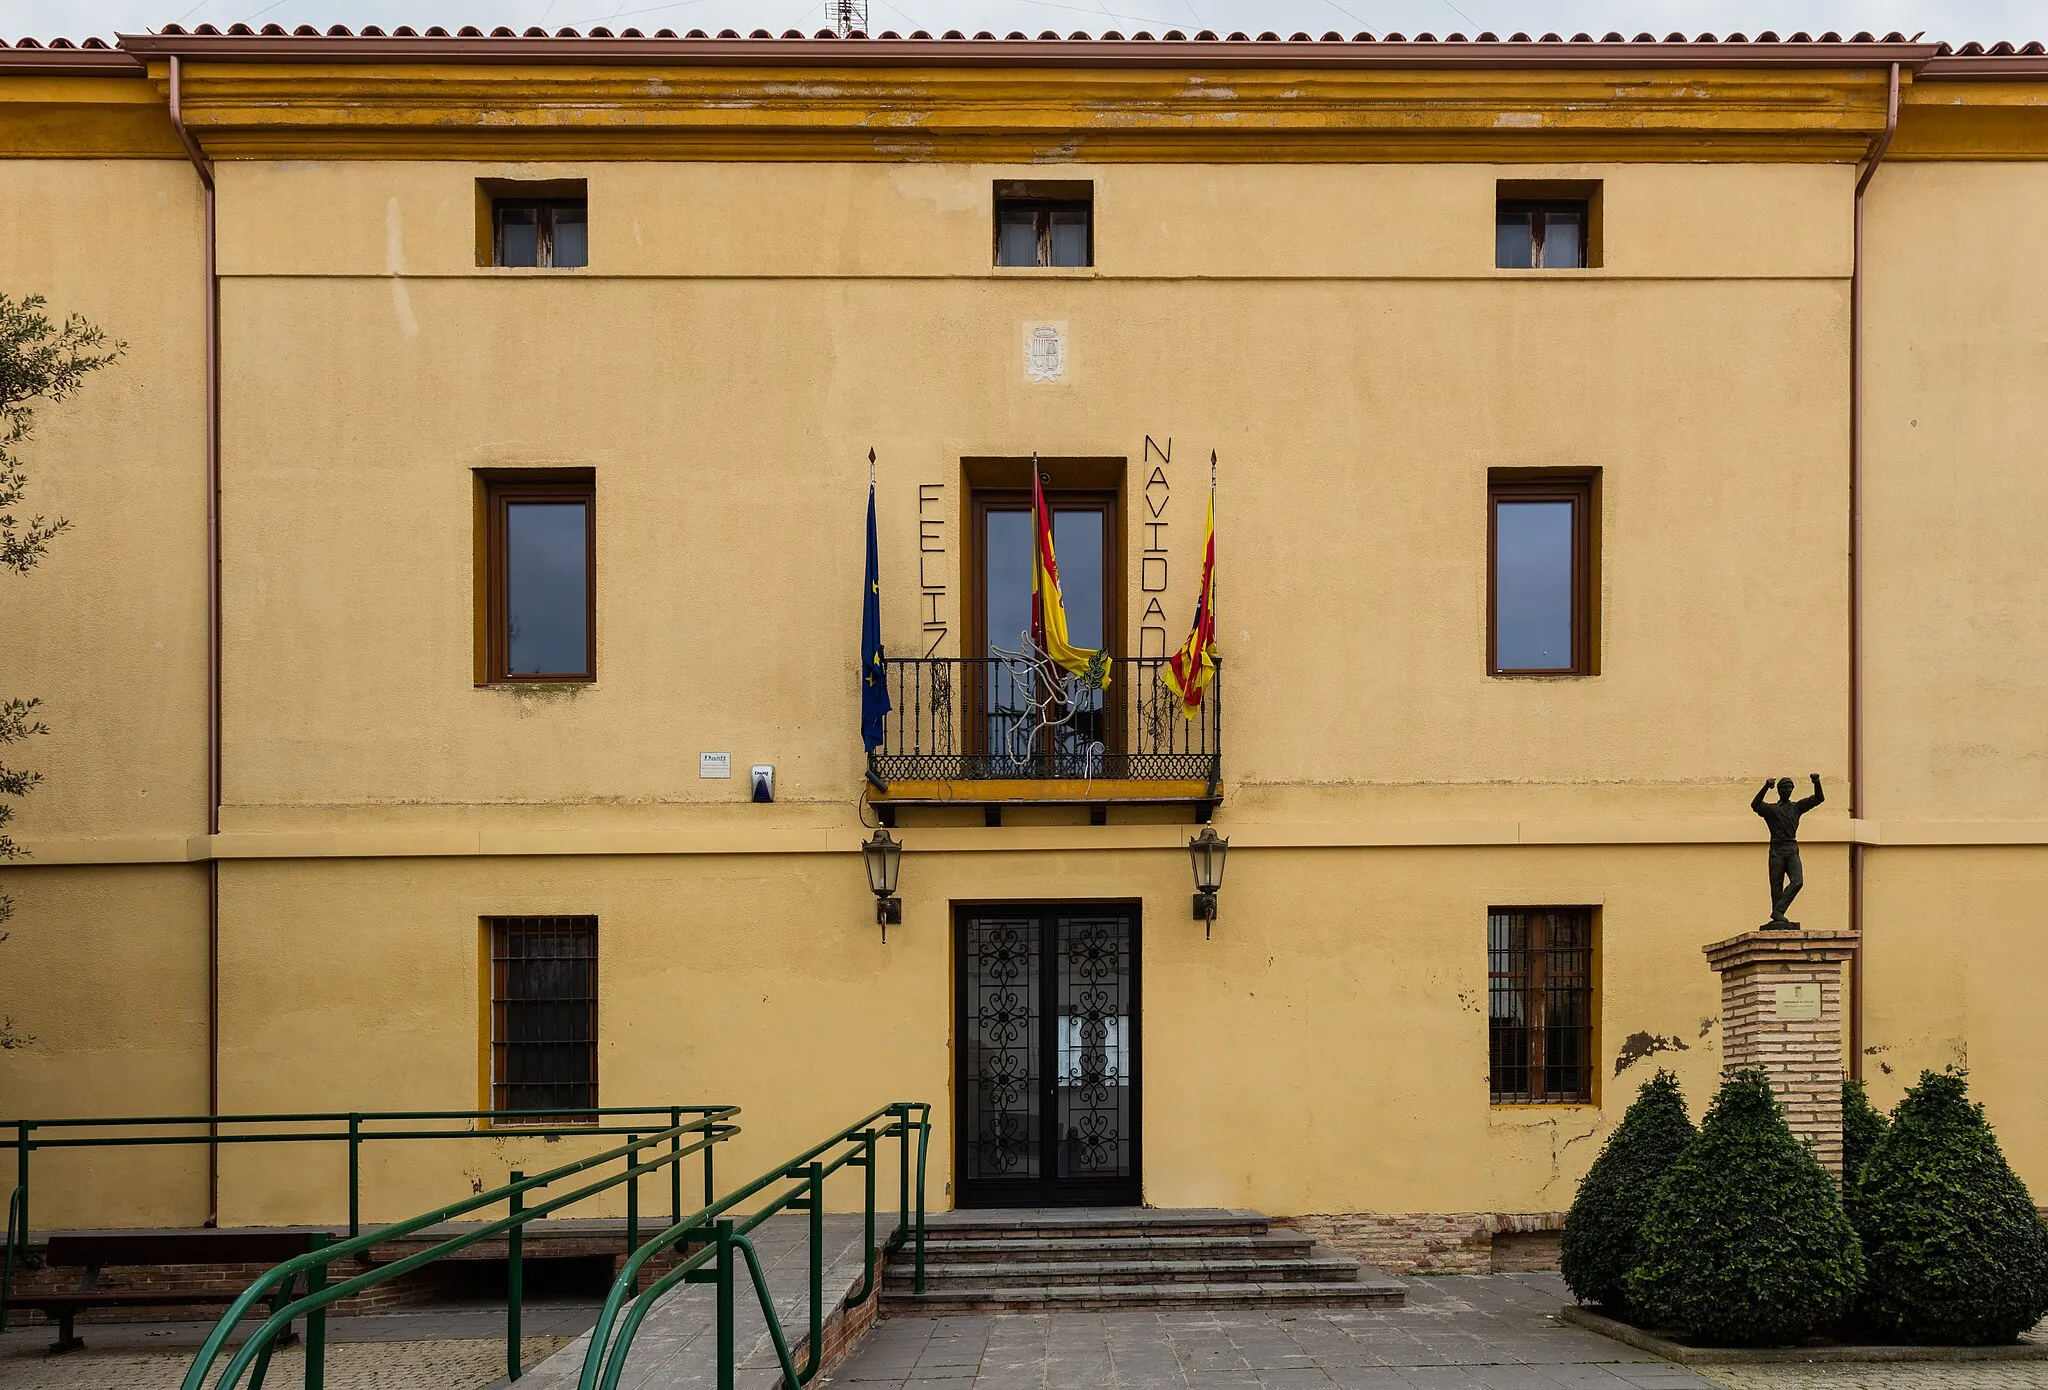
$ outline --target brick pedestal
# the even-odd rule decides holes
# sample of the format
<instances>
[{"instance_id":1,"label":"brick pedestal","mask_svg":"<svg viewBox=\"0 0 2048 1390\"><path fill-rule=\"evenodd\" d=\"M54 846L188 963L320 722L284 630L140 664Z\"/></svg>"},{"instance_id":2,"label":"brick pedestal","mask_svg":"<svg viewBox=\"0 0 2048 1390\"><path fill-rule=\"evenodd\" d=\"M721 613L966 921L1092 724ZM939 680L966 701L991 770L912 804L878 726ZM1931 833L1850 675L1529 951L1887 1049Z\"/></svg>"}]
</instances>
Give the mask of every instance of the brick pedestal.
<instances>
[{"instance_id":1,"label":"brick pedestal","mask_svg":"<svg viewBox=\"0 0 2048 1390\"><path fill-rule=\"evenodd\" d=\"M1853 932L1755 930L1704 947L1710 965L1721 977L1721 1014L1725 1073L1756 1068L1768 1074L1793 1133L1808 1142L1824 1168L1839 1179L1841 1172L1841 1087L1844 1080L1841 981L1841 965L1853 954L1858 938Z\"/></svg>"}]
</instances>

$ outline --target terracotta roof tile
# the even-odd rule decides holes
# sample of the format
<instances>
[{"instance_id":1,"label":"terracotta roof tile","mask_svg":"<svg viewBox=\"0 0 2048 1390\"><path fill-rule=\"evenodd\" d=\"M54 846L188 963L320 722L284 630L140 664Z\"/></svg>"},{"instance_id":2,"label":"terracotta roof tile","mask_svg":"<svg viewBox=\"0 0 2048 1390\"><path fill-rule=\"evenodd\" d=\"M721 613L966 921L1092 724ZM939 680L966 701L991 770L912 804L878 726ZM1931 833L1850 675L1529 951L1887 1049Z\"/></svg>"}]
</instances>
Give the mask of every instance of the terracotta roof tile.
<instances>
[{"instance_id":1,"label":"terracotta roof tile","mask_svg":"<svg viewBox=\"0 0 2048 1390\"><path fill-rule=\"evenodd\" d=\"M1648 56L1662 66L1691 61L1819 63L1849 54L1800 54L1801 48L1907 48L1913 53L1898 56L1933 76L2048 75L2048 49L2040 42L1929 42L1905 33L1776 31L1685 34L1518 32L1341 33L1151 30L1027 34L956 30L836 34L832 31L707 30L513 27L396 28L265 24L167 25L151 34L123 35L112 45L100 38L0 41L0 64L140 72L142 56L182 48L179 39L203 40L198 49L215 58L279 52L281 39L310 55L332 44L337 57L372 58L364 43L428 56L465 41L481 41L513 51L523 45L546 48L551 61L569 61L556 47L564 41L602 44L618 55L653 61L655 45L666 45L680 61L703 58L701 51L681 52L681 45L786 45L796 61L833 61L835 53L864 62L887 61L882 44L896 52L925 43L941 47L946 61L1030 63L1042 47L1045 59L1113 63L1125 56L1152 66L1176 61L1171 46L1187 45L1186 62L1287 62L1266 45L1312 45L1315 62L1350 63L1380 57L1451 66L1477 66L1490 60L1541 64L1550 59L1577 66L1631 65ZM1138 54L1130 45L1168 45Z\"/></svg>"}]
</instances>

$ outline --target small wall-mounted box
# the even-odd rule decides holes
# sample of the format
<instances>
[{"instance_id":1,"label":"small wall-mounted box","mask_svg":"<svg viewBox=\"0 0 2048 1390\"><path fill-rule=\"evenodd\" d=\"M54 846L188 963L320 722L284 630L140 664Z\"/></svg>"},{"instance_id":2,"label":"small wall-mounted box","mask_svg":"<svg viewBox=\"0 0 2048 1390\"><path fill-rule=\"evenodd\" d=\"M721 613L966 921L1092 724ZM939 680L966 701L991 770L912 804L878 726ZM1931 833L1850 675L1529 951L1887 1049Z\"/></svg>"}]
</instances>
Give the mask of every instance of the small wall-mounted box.
<instances>
[{"instance_id":1,"label":"small wall-mounted box","mask_svg":"<svg viewBox=\"0 0 2048 1390\"><path fill-rule=\"evenodd\" d=\"M758 803L772 803L774 799L774 767L770 765L753 765L751 769L751 801Z\"/></svg>"}]
</instances>

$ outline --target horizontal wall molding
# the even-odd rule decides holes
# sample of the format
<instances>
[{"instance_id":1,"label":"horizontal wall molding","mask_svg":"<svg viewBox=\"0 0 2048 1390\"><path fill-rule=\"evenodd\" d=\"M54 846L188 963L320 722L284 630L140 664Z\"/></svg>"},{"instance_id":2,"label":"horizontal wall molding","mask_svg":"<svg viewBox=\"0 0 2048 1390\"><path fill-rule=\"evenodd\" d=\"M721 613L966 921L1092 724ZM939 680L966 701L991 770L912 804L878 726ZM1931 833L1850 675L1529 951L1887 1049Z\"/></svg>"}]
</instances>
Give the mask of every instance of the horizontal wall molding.
<instances>
[{"instance_id":1,"label":"horizontal wall molding","mask_svg":"<svg viewBox=\"0 0 2048 1390\"><path fill-rule=\"evenodd\" d=\"M214 835L24 840L29 856L7 868L299 859L796 854L856 854L866 831L850 828L606 830L390 830L236 833ZM1753 818L1708 820L1349 822L1218 823L1236 849L1263 850L1761 845L1765 840ZM910 853L993 853L1107 851L1183 851L1192 827L1177 824L1101 826L905 827L900 832ZM1801 829L1806 845L1963 847L2048 846L2048 821L1809 821Z\"/></svg>"}]
</instances>

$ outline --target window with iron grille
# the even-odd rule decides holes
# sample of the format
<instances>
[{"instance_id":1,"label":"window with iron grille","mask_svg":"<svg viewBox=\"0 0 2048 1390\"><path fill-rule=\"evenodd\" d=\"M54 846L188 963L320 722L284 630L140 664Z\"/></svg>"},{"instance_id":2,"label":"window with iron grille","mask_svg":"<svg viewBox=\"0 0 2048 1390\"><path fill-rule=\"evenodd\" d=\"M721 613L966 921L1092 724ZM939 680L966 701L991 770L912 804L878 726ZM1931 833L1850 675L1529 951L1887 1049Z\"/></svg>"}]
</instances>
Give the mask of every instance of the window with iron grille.
<instances>
[{"instance_id":1,"label":"window with iron grille","mask_svg":"<svg viewBox=\"0 0 2048 1390\"><path fill-rule=\"evenodd\" d=\"M1488 941L1491 1086L1494 1104L1591 1103L1594 1038L1594 911L1583 907L1499 908L1489 910Z\"/></svg>"},{"instance_id":2,"label":"window with iron grille","mask_svg":"<svg viewBox=\"0 0 2048 1390\"><path fill-rule=\"evenodd\" d=\"M491 995L491 1109L530 1113L536 1121L594 1122L594 1117L572 1113L597 1107L597 920L594 916L489 918Z\"/></svg>"}]
</instances>

